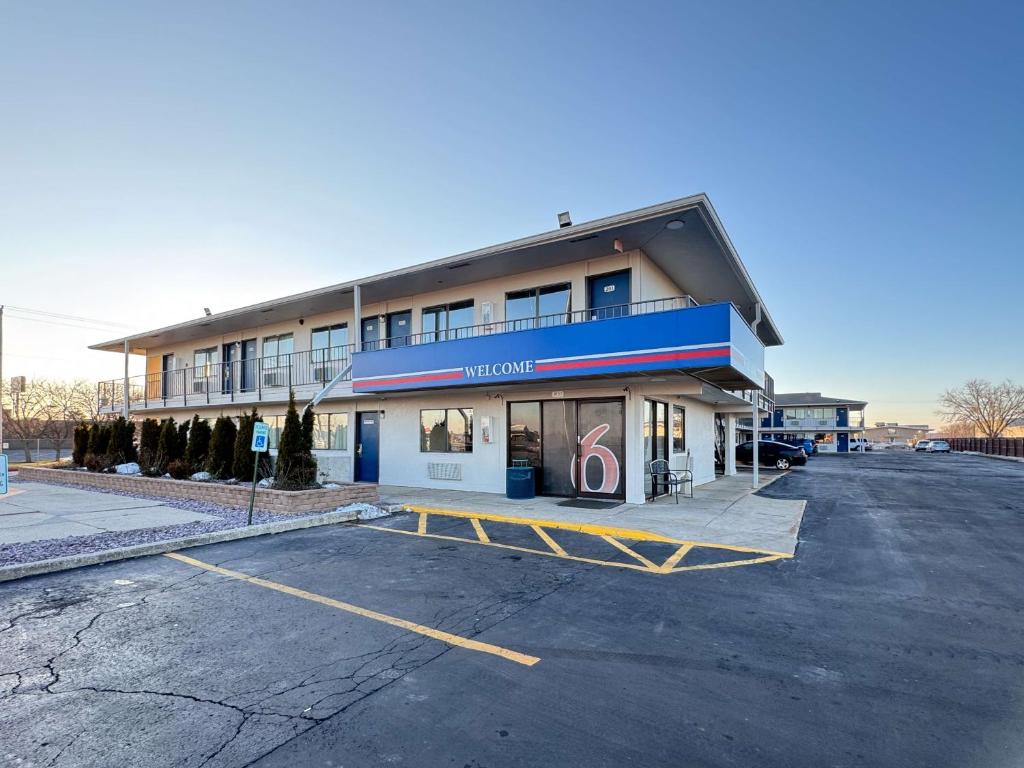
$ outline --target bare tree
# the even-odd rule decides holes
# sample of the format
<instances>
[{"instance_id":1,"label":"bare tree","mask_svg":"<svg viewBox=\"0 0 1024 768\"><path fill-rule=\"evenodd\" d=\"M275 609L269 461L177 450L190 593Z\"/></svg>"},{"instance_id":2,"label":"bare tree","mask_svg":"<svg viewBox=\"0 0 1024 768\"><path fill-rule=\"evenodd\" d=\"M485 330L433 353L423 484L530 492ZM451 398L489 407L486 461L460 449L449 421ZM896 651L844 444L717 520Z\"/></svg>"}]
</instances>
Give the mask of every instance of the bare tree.
<instances>
[{"instance_id":1,"label":"bare tree","mask_svg":"<svg viewBox=\"0 0 1024 768\"><path fill-rule=\"evenodd\" d=\"M1024 387L1007 380L1000 384L994 384L985 380L975 379L967 382L960 388L945 391L939 400L940 408L938 412L948 423L970 424L978 432L988 438L998 438L1014 419L1024 417Z\"/></svg>"},{"instance_id":2,"label":"bare tree","mask_svg":"<svg viewBox=\"0 0 1024 768\"><path fill-rule=\"evenodd\" d=\"M976 431L974 425L962 422L952 422L944 425L939 432L945 437L950 438L963 438L974 437Z\"/></svg>"},{"instance_id":3,"label":"bare tree","mask_svg":"<svg viewBox=\"0 0 1024 768\"><path fill-rule=\"evenodd\" d=\"M45 393L44 415L40 434L51 439L56 453L56 459L60 460L63 447L73 433L76 423L90 418L94 400L93 387L86 381L44 381L42 385Z\"/></svg>"},{"instance_id":4,"label":"bare tree","mask_svg":"<svg viewBox=\"0 0 1024 768\"><path fill-rule=\"evenodd\" d=\"M24 392L12 391L4 382L0 382L0 405L3 409L5 435L10 435L21 440L26 463L33 461L29 441L40 437L43 424L45 420L45 410L46 400L44 380L34 379L27 381Z\"/></svg>"}]
</instances>

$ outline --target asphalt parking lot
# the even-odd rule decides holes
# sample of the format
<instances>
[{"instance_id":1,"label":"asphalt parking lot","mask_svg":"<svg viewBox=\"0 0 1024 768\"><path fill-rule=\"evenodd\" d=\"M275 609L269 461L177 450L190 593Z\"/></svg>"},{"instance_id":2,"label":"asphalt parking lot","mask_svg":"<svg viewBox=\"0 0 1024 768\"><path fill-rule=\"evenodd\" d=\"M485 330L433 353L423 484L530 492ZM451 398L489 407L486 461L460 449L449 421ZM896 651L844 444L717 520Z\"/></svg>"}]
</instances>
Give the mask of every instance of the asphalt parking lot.
<instances>
[{"instance_id":1,"label":"asphalt parking lot","mask_svg":"<svg viewBox=\"0 0 1024 768\"><path fill-rule=\"evenodd\" d=\"M769 496L808 499L796 557L735 567L659 572L486 545L418 533L415 519L398 517L381 525L406 532L335 526L197 548L189 551L0 584L0 764L16 766L624 766L1019 766L1024 755L1024 567L1024 466L980 457L885 453L815 458L761 492Z\"/></svg>"}]
</instances>

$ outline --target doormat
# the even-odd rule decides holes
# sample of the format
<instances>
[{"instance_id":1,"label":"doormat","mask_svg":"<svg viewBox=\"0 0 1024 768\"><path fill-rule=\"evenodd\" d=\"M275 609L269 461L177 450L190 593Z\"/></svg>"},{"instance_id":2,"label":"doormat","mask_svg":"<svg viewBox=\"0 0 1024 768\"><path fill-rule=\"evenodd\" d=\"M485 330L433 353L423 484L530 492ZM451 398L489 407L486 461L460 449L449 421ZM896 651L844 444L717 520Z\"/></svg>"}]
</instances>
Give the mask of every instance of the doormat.
<instances>
[{"instance_id":1,"label":"doormat","mask_svg":"<svg viewBox=\"0 0 1024 768\"><path fill-rule=\"evenodd\" d=\"M578 498L576 499L568 499L557 503L558 506L588 509L610 509L621 505L622 502L597 500L593 499Z\"/></svg>"}]
</instances>

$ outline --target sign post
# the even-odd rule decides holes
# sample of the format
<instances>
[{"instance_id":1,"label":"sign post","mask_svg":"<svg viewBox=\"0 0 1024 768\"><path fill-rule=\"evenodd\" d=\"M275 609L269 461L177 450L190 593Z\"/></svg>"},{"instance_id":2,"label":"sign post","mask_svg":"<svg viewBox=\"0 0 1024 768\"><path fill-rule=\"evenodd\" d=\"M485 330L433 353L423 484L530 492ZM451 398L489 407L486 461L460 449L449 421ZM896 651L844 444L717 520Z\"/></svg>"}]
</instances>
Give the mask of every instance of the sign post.
<instances>
[{"instance_id":1,"label":"sign post","mask_svg":"<svg viewBox=\"0 0 1024 768\"><path fill-rule=\"evenodd\" d=\"M251 449L256 455L254 457L254 467L252 484L248 514L248 520L247 525L252 525L253 512L257 483L257 477L260 454L268 451L269 445L269 425L264 422L255 422L253 426L253 435Z\"/></svg>"},{"instance_id":2,"label":"sign post","mask_svg":"<svg viewBox=\"0 0 1024 768\"><path fill-rule=\"evenodd\" d=\"M9 488L8 465L8 457L4 454L0 454L0 496L7 494Z\"/></svg>"}]
</instances>

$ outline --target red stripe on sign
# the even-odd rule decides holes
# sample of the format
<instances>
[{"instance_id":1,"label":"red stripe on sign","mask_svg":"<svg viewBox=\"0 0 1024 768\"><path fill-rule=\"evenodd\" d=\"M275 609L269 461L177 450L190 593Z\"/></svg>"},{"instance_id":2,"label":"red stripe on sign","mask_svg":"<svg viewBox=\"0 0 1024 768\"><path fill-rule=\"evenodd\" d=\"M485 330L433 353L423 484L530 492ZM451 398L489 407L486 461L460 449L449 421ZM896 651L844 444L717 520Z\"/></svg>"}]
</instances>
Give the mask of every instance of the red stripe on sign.
<instances>
[{"instance_id":1,"label":"red stripe on sign","mask_svg":"<svg viewBox=\"0 0 1024 768\"><path fill-rule=\"evenodd\" d=\"M718 348L716 349L704 349L676 352L658 353L608 358L602 358L537 364L534 370L541 371L599 367L636 363L657 362L664 362L676 360L729 356L729 348Z\"/></svg>"},{"instance_id":2,"label":"red stripe on sign","mask_svg":"<svg viewBox=\"0 0 1024 768\"><path fill-rule=\"evenodd\" d=\"M409 376L403 376L384 379L378 379L363 381L358 381L353 383L353 388L381 385L386 385L412 383L424 381L446 380L451 379L464 378L464 374L460 371L436 374L429 374Z\"/></svg>"}]
</instances>

